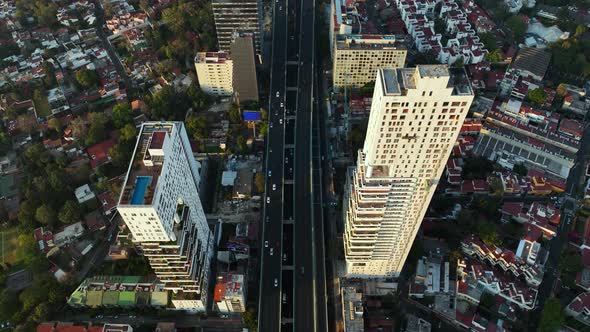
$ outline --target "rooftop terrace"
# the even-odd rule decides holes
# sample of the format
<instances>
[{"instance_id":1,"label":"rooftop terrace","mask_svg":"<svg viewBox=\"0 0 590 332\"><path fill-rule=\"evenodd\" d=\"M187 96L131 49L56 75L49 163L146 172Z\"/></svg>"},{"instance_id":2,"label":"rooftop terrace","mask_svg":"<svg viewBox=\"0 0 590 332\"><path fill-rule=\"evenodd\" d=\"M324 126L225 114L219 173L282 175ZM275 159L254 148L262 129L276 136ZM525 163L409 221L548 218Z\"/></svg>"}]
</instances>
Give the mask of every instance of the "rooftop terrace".
<instances>
[{"instance_id":1,"label":"rooftop terrace","mask_svg":"<svg viewBox=\"0 0 590 332\"><path fill-rule=\"evenodd\" d=\"M164 162L164 155L163 148L165 140L172 129L172 125L149 124L142 127L123 188L119 201L119 205L151 205L156 194L157 186Z\"/></svg>"}]
</instances>

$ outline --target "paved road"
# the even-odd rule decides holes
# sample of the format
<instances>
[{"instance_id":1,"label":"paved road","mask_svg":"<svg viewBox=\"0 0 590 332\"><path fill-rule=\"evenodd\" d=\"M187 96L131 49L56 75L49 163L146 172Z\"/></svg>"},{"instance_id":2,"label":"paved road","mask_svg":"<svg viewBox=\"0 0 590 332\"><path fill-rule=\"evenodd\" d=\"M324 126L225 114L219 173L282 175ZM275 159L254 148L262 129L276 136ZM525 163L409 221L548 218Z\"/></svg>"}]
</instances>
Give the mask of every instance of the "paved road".
<instances>
[{"instance_id":1,"label":"paved road","mask_svg":"<svg viewBox=\"0 0 590 332\"><path fill-rule=\"evenodd\" d=\"M573 216L577 207L577 201L573 197L577 188L583 180L585 176L587 157L586 147L590 145L590 126L585 126L580 149L577 155L577 161L575 165L571 170L566 185L566 200L562 208L562 216L557 235L550 243L549 257L547 262L543 281L539 287L539 292L537 298L537 308L531 313L531 317L535 317L531 321L531 331L536 331L538 326L544 304L546 300L550 297L557 278L559 265L559 259L564 246L569 241L567 236L571 229ZM588 115L585 120L587 123L590 119L590 115Z\"/></svg>"},{"instance_id":2,"label":"paved road","mask_svg":"<svg viewBox=\"0 0 590 332\"><path fill-rule=\"evenodd\" d=\"M97 35L101 41L104 47L112 61L115 68L120 77L124 80L126 87L128 95L133 88L132 83L126 71L123 66L119 57L112 45L108 39L105 33L105 22L104 11L100 0L96 0L94 3L96 7L97 23Z\"/></svg>"},{"instance_id":3,"label":"paved road","mask_svg":"<svg viewBox=\"0 0 590 332\"><path fill-rule=\"evenodd\" d=\"M275 0L273 12L273 34L271 74L269 105L269 125L267 142L266 165L265 204L263 216L263 234L261 256L260 291L259 296L258 331L279 331L281 324L281 285L282 253L283 187L284 183L283 178L285 123L285 110L284 106L286 91L286 49L287 29L286 0Z\"/></svg>"},{"instance_id":4,"label":"paved road","mask_svg":"<svg viewBox=\"0 0 590 332\"><path fill-rule=\"evenodd\" d=\"M326 322L323 318L319 306L325 306L325 302L319 301L317 295L321 290L321 282L318 277L318 268L317 259L322 260L321 248L316 248L317 240L315 236L317 225L322 220L315 220L313 212L312 191L312 153L311 140L313 133L312 116L313 112L314 29L315 20L314 16L315 4L313 0L301 0L300 17L298 91L296 106L295 152L295 171L294 195L295 201L294 228L295 242L294 315L294 330L307 332L316 331L327 331Z\"/></svg>"}]
</instances>

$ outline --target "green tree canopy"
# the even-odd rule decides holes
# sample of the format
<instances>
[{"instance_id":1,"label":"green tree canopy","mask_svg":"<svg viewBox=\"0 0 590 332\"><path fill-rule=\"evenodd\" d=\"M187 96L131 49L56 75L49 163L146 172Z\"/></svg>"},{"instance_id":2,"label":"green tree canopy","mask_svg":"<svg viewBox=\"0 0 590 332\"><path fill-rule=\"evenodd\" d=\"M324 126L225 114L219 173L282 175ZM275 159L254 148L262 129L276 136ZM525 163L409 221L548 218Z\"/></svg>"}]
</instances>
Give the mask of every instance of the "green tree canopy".
<instances>
[{"instance_id":1,"label":"green tree canopy","mask_svg":"<svg viewBox=\"0 0 590 332\"><path fill-rule=\"evenodd\" d=\"M527 29L527 25L526 24L521 17L517 16L512 16L506 20L506 24L510 29L513 33L516 41L520 41L523 39Z\"/></svg>"},{"instance_id":2,"label":"green tree canopy","mask_svg":"<svg viewBox=\"0 0 590 332\"><path fill-rule=\"evenodd\" d=\"M50 129L54 130L59 133L61 133L61 125L60 121L56 118L53 118L49 119L47 124Z\"/></svg>"},{"instance_id":3,"label":"green tree canopy","mask_svg":"<svg viewBox=\"0 0 590 332\"><path fill-rule=\"evenodd\" d=\"M496 43L496 39L494 35L490 32L486 32L479 34L480 41L484 44L484 46L490 53L495 51L499 48L498 47Z\"/></svg>"},{"instance_id":4,"label":"green tree canopy","mask_svg":"<svg viewBox=\"0 0 590 332\"><path fill-rule=\"evenodd\" d=\"M113 123L116 128L121 128L128 124L133 123L133 116L131 108L129 103L119 103L113 108L112 113L112 119Z\"/></svg>"},{"instance_id":5,"label":"green tree canopy","mask_svg":"<svg viewBox=\"0 0 590 332\"><path fill-rule=\"evenodd\" d=\"M119 142L122 144L129 145L133 145L134 142L135 144L137 134L137 130L135 126L131 123L124 126L124 127L119 130Z\"/></svg>"},{"instance_id":6,"label":"green tree canopy","mask_svg":"<svg viewBox=\"0 0 590 332\"><path fill-rule=\"evenodd\" d=\"M54 225L56 221L56 214L52 207L46 204L43 204L36 209L35 215L35 219L42 224L47 225Z\"/></svg>"},{"instance_id":7,"label":"green tree canopy","mask_svg":"<svg viewBox=\"0 0 590 332\"><path fill-rule=\"evenodd\" d=\"M64 204L60 210L58 215L58 219L65 224L71 224L79 221L80 215L80 208L77 202L73 200L67 200Z\"/></svg>"},{"instance_id":8,"label":"green tree canopy","mask_svg":"<svg viewBox=\"0 0 590 332\"><path fill-rule=\"evenodd\" d=\"M107 138L106 126L108 122L108 118L102 113L90 113L91 120L91 124L86 136L85 141L86 147L97 143Z\"/></svg>"},{"instance_id":9,"label":"green tree canopy","mask_svg":"<svg viewBox=\"0 0 590 332\"><path fill-rule=\"evenodd\" d=\"M541 88L537 88L530 91L527 96L529 100L530 100L538 105L541 105L545 103L547 98L547 93Z\"/></svg>"},{"instance_id":10,"label":"green tree canopy","mask_svg":"<svg viewBox=\"0 0 590 332\"><path fill-rule=\"evenodd\" d=\"M233 124L238 124L242 122L242 116L241 112L239 108L236 104L232 104L230 107L229 114L229 118L230 122L235 123Z\"/></svg>"},{"instance_id":11,"label":"green tree canopy","mask_svg":"<svg viewBox=\"0 0 590 332\"><path fill-rule=\"evenodd\" d=\"M503 56L501 52L500 51L496 49L497 50L492 51L486 55L486 60L491 61L489 62L495 63L499 62L503 60Z\"/></svg>"},{"instance_id":12,"label":"green tree canopy","mask_svg":"<svg viewBox=\"0 0 590 332\"><path fill-rule=\"evenodd\" d=\"M206 137L208 133L208 122L206 118L197 116L192 116L187 119L186 124L186 128L189 135L191 138L198 140L202 139Z\"/></svg>"},{"instance_id":13,"label":"green tree canopy","mask_svg":"<svg viewBox=\"0 0 590 332\"><path fill-rule=\"evenodd\" d=\"M539 325L540 332L554 332L558 331L565 321L565 317L564 315L562 306L559 299L554 297L547 299L543 308Z\"/></svg>"},{"instance_id":14,"label":"green tree canopy","mask_svg":"<svg viewBox=\"0 0 590 332\"><path fill-rule=\"evenodd\" d=\"M75 75L77 81L82 87L86 88L93 87L98 85L99 79L98 75L95 70L84 69L80 69Z\"/></svg>"},{"instance_id":15,"label":"green tree canopy","mask_svg":"<svg viewBox=\"0 0 590 332\"><path fill-rule=\"evenodd\" d=\"M0 321L7 321L11 319L18 309L20 305L18 298L16 293L11 290L4 288L0 294Z\"/></svg>"}]
</instances>

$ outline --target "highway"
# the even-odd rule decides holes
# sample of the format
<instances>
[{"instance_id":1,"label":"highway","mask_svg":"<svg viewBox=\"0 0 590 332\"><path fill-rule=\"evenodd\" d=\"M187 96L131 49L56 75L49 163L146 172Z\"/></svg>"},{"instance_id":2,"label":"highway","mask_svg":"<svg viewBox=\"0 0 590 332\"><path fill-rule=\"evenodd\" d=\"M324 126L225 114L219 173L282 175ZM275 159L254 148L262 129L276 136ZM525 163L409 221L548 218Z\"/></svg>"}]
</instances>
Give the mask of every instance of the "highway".
<instances>
[{"instance_id":1,"label":"highway","mask_svg":"<svg viewBox=\"0 0 590 332\"><path fill-rule=\"evenodd\" d=\"M286 0L275 0L273 6L273 39L271 61L270 93L268 111L268 118L269 124L267 136L266 157L266 178L265 187L261 257L261 268L259 293L258 326L258 331L279 331L281 327L282 243L283 197L284 186L283 171L285 127L286 65L287 16L286 11L287 5Z\"/></svg>"},{"instance_id":2,"label":"highway","mask_svg":"<svg viewBox=\"0 0 590 332\"><path fill-rule=\"evenodd\" d=\"M269 127L266 155L266 178L263 219L258 326L259 331L327 331L326 294L324 256L323 214L321 145L318 115L314 113L314 42L315 4L313 0L273 0L273 35L270 84Z\"/></svg>"}]
</instances>

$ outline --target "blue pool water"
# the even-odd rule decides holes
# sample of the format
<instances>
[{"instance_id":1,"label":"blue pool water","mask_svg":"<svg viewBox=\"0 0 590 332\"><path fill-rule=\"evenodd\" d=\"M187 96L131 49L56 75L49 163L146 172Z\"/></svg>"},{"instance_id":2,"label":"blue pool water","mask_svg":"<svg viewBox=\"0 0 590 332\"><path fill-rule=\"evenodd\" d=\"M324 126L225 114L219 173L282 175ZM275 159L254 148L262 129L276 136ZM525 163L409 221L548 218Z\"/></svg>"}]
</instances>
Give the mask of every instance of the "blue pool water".
<instances>
[{"instance_id":1,"label":"blue pool water","mask_svg":"<svg viewBox=\"0 0 590 332\"><path fill-rule=\"evenodd\" d=\"M138 176L136 179L135 187L132 194L130 201L131 206L132 205L142 205L144 200L145 195L147 188L151 181L151 176Z\"/></svg>"}]
</instances>

